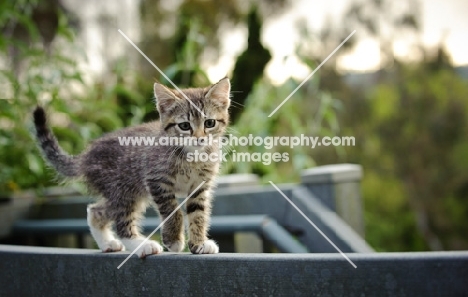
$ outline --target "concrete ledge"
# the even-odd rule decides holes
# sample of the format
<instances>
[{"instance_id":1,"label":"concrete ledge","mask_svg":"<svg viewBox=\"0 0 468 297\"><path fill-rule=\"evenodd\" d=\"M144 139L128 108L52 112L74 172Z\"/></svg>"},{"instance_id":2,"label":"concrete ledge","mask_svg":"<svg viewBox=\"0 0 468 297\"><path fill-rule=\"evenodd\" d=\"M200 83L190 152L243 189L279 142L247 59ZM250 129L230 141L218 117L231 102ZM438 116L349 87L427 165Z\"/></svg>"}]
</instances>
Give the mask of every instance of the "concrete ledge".
<instances>
[{"instance_id":1,"label":"concrete ledge","mask_svg":"<svg viewBox=\"0 0 468 297\"><path fill-rule=\"evenodd\" d=\"M330 209L334 211L362 237L365 237L364 228L363 211L360 184L363 173L362 166L355 164L338 164L334 165L328 165L304 170L301 175L302 184L322 202Z\"/></svg>"},{"instance_id":2,"label":"concrete ledge","mask_svg":"<svg viewBox=\"0 0 468 297\"><path fill-rule=\"evenodd\" d=\"M231 174L227 175L222 175L218 177L216 181L217 187L218 188L236 188L248 186L253 186L257 185L261 182L260 181L258 176L254 174Z\"/></svg>"},{"instance_id":3,"label":"concrete ledge","mask_svg":"<svg viewBox=\"0 0 468 297\"><path fill-rule=\"evenodd\" d=\"M291 198L292 200L323 233L345 253L353 252L362 253L373 253L372 247L368 245L364 239L362 238L333 211L329 209L309 192L305 187L297 187L293 192ZM295 226L304 231L303 236L299 239L312 251L322 253L336 253L336 249L304 219L299 215L295 209L289 209L287 216L288 220L286 224Z\"/></svg>"},{"instance_id":4,"label":"concrete ledge","mask_svg":"<svg viewBox=\"0 0 468 297\"><path fill-rule=\"evenodd\" d=\"M304 170L301 175L302 183L307 184L313 184L318 183L322 184L342 182L359 181L361 180L363 173L362 166L355 164L337 164L335 165L326 165Z\"/></svg>"},{"instance_id":5,"label":"concrete ledge","mask_svg":"<svg viewBox=\"0 0 468 297\"><path fill-rule=\"evenodd\" d=\"M115 268L127 257L127 253L104 254L91 250L24 247L0 245L0 296L204 296L463 296L468 290L468 252L348 254L349 258L358 266L355 270L340 254L234 254L200 255L166 253L161 255L151 256L144 260L133 257L120 269Z\"/></svg>"},{"instance_id":6,"label":"concrete ledge","mask_svg":"<svg viewBox=\"0 0 468 297\"><path fill-rule=\"evenodd\" d=\"M7 237L10 233L12 228L15 221L26 217L35 200L34 194L29 192L25 192L18 196L14 196L3 201L0 205L0 238Z\"/></svg>"}]
</instances>

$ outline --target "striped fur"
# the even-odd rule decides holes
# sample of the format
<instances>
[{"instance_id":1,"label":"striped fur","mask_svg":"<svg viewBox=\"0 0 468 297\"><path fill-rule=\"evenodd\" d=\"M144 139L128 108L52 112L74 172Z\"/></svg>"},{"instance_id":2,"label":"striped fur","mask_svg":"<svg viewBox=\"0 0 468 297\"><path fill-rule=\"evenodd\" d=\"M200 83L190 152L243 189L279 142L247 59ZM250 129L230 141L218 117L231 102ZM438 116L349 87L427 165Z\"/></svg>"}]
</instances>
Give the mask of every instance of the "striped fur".
<instances>
[{"instance_id":1,"label":"striped fur","mask_svg":"<svg viewBox=\"0 0 468 297\"><path fill-rule=\"evenodd\" d=\"M102 251L107 252L119 251L124 249L133 250L144 240L139 228L142 215L148 204L156 204L162 220L166 218L177 208L176 197L185 197L193 191L204 181L203 186L195 192L186 205L188 220L189 247L192 253L218 253L218 246L207 238L210 218L213 182L219 168L219 162L187 162L187 154L196 150L215 153L219 151L217 145L198 147L176 146L121 146L117 137L128 136L137 137L146 136L159 138L163 136L203 137L211 134L215 137L223 136L229 120L228 110L230 86L229 79L225 78L210 87L182 90L192 103L205 114L205 119L181 93L158 84L154 86L157 108L160 114L160 121L123 129L104 136L92 142L84 152L76 156L70 156L63 151L47 125L45 112L40 106L33 112L38 141L46 159L64 177L81 177L90 190L102 198L97 202L88 206L88 222L92 234ZM170 251L179 252L185 247L184 222L180 209L166 222L162 229L162 238L164 246ZM136 252L141 257L162 252L162 248L157 242L149 241ZM206 119L216 119L216 125L212 128L205 127ZM190 128L186 132L178 125L183 122L190 122Z\"/></svg>"}]
</instances>

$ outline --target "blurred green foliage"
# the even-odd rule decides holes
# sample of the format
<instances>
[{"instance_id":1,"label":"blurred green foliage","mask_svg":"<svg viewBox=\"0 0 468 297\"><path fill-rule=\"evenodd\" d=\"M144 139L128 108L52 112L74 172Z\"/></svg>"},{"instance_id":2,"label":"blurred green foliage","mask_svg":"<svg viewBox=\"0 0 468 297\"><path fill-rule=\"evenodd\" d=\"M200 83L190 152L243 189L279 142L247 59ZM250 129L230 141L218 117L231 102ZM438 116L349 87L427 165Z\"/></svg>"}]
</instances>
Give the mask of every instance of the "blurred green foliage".
<instances>
[{"instance_id":1,"label":"blurred green foliage","mask_svg":"<svg viewBox=\"0 0 468 297\"><path fill-rule=\"evenodd\" d=\"M344 134L356 136L356 147L347 147L345 156L339 156L329 151L319 151L314 156L323 163L350 162L362 164L364 168L363 191L365 203L365 214L367 235L366 239L376 248L384 251L458 249L466 249L468 245L466 238L468 211L467 191L468 185L468 121L468 83L457 74L447 61L435 68L436 57L416 64L406 64L398 61L392 69L388 70L378 84L370 90L353 91L345 90L336 90L343 103L345 112L339 115Z\"/></svg>"},{"instance_id":2,"label":"blurred green foliage","mask_svg":"<svg viewBox=\"0 0 468 297\"><path fill-rule=\"evenodd\" d=\"M34 141L32 142L27 124L33 107L42 100L56 102L57 107L64 107L60 102L61 91L60 84L69 81L81 82L81 76L75 70L74 61L62 55L47 55L43 49L33 44L42 46L38 29L32 19L32 9L37 3L30 1L22 1L21 6L23 11L18 11L18 6L14 6L12 1L2 2L0 18L1 27L4 34L0 34L0 49L2 58L12 65L16 61L23 61L21 66L28 69L21 74L12 66L8 69L1 69L0 74L3 97L0 101L0 144L0 163L2 167L0 173L0 192L8 193L17 189L34 187L42 183L48 184L51 177L45 175L44 165L42 160L35 149ZM72 33L66 30L64 16L60 14L59 31L60 38L68 41L72 39Z\"/></svg>"},{"instance_id":3,"label":"blurred green foliage","mask_svg":"<svg viewBox=\"0 0 468 297\"><path fill-rule=\"evenodd\" d=\"M141 105L147 100L140 93L136 93L122 78L119 83L110 87L96 81L93 85L84 83L84 75L78 68L78 61L84 57L82 51L74 45L75 32L70 27L68 18L61 10L57 10L57 26L54 30L54 47L51 51L43 41L43 33L37 19L33 17L40 6L39 1L24 0L16 2L12 1L0 2L0 26L2 33L0 37L0 60L7 66L0 70L1 95L0 104L0 193L4 195L21 189L38 188L53 185L55 173L46 166L38 150L32 133L33 129L31 120L33 108L38 104L46 107L50 112L53 129L63 148L73 155L83 150L86 144L103 133L117 129L126 124L141 122L143 117ZM124 78L124 69L117 64L115 72L116 77ZM127 101L129 113L116 103L119 99Z\"/></svg>"},{"instance_id":4,"label":"blurred green foliage","mask_svg":"<svg viewBox=\"0 0 468 297\"><path fill-rule=\"evenodd\" d=\"M251 135L264 137L273 136L298 136L302 134L308 136L335 136L339 129L336 116L336 111L340 106L339 102L329 94L318 90L317 83L313 83L298 90L290 99L295 103L287 102L271 117L267 116L290 94L296 89L300 82L292 78L279 86L274 86L264 80L257 83L252 93L248 96L244 110L236 124L227 129L230 133L238 137ZM264 181L273 180L283 182L298 182L301 170L315 166L316 164L312 156L310 147L304 146L297 146L293 148L285 146L279 146L268 149L263 146L239 146L227 148L228 151L239 153L245 152L252 153L286 153L290 156L288 162L279 162L266 165L262 162L234 162L228 159L228 163L224 164L222 169L224 173L257 173ZM234 102L232 108L242 108Z\"/></svg>"},{"instance_id":5,"label":"blurred green foliage","mask_svg":"<svg viewBox=\"0 0 468 297\"><path fill-rule=\"evenodd\" d=\"M338 44L348 27L358 29L354 43L362 36L372 36L381 42L382 69L372 74L372 84L353 87L345 83L345 76L338 73L332 61L321 69L320 90L329 92L341 100L344 112L337 113L342 135L356 136L356 146L344 148L337 152L326 148L315 149L312 155L319 165L346 162L361 164L365 170L362 183L367 241L378 251L403 251L455 249L468 249L468 198L468 132L467 128L468 100L468 83L457 74L442 44L434 49L420 44L421 26L420 3L416 1L354 0L340 21L346 26L336 28L327 25L320 34L323 46ZM396 58L393 51L395 38L403 35L415 37L406 39L413 42L413 47L423 59L414 62L401 61ZM354 46L351 42L347 48L343 48L338 55L343 54ZM312 56L324 58L318 53ZM382 27L387 34L381 32Z\"/></svg>"}]
</instances>

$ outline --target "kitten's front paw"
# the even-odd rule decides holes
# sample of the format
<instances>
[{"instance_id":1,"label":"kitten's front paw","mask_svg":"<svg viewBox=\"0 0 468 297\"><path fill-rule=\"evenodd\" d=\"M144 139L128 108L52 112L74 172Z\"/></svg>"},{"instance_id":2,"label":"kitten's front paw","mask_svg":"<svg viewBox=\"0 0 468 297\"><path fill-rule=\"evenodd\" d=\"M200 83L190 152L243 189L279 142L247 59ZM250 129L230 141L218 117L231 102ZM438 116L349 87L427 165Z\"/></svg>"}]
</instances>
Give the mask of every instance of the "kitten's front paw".
<instances>
[{"instance_id":1,"label":"kitten's front paw","mask_svg":"<svg viewBox=\"0 0 468 297\"><path fill-rule=\"evenodd\" d=\"M136 252L136 253L140 258L144 258L149 255L154 254L158 254L163 252L163 249L161 245L155 241L150 240L144 243Z\"/></svg>"},{"instance_id":2,"label":"kitten's front paw","mask_svg":"<svg viewBox=\"0 0 468 297\"><path fill-rule=\"evenodd\" d=\"M206 240L205 242L199 245L195 245L190 243L189 244L190 251L194 254L215 254L219 252L219 248L217 244L212 240Z\"/></svg>"},{"instance_id":3,"label":"kitten's front paw","mask_svg":"<svg viewBox=\"0 0 468 297\"><path fill-rule=\"evenodd\" d=\"M109 240L111 241L104 242L101 248L101 249L104 253L115 252L123 251L125 250L124 246L120 241L116 240Z\"/></svg>"},{"instance_id":4,"label":"kitten's front paw","mask_svg":"<svg viewBox=\"0 0 468 297\"><path fill-rule=\"evenodd\" d=\"M122 239L122 241L127 249L128 250L132 252L135 251L135 254L140 258L144 258L149 255L162 253L163 249L161 245L157 242L153 240L147 240L140 248L139 246L141 243L145 241L145 239L141 238L137 239ZM137 249L136 251L134 250Z\"/></svg>"}]
</instances>

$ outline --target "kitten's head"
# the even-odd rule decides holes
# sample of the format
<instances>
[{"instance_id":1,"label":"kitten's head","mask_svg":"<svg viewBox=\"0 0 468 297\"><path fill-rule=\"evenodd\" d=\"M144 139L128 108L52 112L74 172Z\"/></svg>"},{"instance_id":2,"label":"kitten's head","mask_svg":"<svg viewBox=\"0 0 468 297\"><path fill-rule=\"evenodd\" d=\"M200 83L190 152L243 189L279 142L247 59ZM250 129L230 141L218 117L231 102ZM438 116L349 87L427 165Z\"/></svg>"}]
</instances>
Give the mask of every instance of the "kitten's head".
<instances>
[{"instance_id":1,"label":"kitten's head","mask_svg":"<svg viewBox=\"0 0 468 297\"><path fill-rule=\"evenodd\" d=\"M229 122L229 116L228 109L230 105L230 82L227 77L214 84L205 88L199 88L185 89L181 90L183 94L176 90L170 89L158 83L154 84L154 91L162 127L168 137L182 137L208 138L210 134L215 138L221 137L224 133ZM196 146L184 146L189 151L198 150L204 150L207 146L200 145Z\"/></svg>"}]
</instances>

